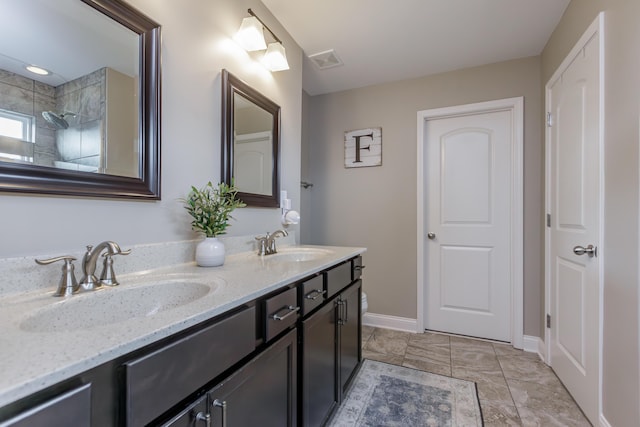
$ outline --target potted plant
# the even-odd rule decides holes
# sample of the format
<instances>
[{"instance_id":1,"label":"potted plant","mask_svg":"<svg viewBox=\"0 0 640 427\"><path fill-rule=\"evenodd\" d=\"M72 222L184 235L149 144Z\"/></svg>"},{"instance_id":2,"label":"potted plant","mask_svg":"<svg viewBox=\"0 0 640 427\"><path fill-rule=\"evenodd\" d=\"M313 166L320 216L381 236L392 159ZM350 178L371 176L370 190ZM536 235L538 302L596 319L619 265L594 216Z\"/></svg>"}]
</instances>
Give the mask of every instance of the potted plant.
<instances>
[{"instance_id":1,"label":"potted plant","mask_svg":"<svg viewBox=\"0 0 640 427\"><path fill-rule=\"evenodd\" d=\"M191 225L193 230L204 233L206 238L196 246L196 263L201 266L219 266L224 263L225 253L224 243L220 242L217 236L225 234L234 209L247 206L237 196L238 189L223 182L215 186L209 181L203 188L199 189L193 186L187 196L183 201L186 209L192 217Z\"/></svg>"}]
</instances>

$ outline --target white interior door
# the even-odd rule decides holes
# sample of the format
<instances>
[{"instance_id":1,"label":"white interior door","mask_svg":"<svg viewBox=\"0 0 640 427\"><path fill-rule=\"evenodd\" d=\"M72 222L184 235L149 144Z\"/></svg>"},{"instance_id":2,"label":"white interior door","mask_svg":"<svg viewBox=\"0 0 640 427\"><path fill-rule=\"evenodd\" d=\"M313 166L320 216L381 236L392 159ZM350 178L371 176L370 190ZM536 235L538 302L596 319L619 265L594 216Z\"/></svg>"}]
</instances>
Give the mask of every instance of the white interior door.
<instances>
[{"instance_id":1,"label":"white interior door","mask_svg":"<svg viewBox=\"0 0 640 427\"><path fill-rule=\"evenodd\" d=\"M600 44L597 27L595 35L591 32L582 39L547 85L547 103L550 114L547 134L549 175L548 190L548 207L550 216L548 236L548 263L550 332L549 347L549 363L593 424L598 424L600 279L600 258L597 249L600 244L600 159L601 129Z\"/></svg>"},{"instance_id":2,"label":"white interior door","mask_svg":"<svg viewBox=\"0 0 640 427\"><path fill-rule=\"evenodd\" d=\"M425 123L425 208L425 252L426 304L425 325L426 329L506 341L512 341L511 301L511 261L512 151L514 132L512 111L503 109L429 119Z\"/></svg>"},{"instance_id":3,"label":"white interior door","mask_svg":"<svg viewBox=\"0 0 640 427\"><path fill-rule=\"evenodd\" d=\"M272 169L271 167L273 155L272 151L271 132L261 132L252 134L236 135L234 145L234 184L240 191L257 194L270 195L272 191Z\"/></svg>"}]
</instances>

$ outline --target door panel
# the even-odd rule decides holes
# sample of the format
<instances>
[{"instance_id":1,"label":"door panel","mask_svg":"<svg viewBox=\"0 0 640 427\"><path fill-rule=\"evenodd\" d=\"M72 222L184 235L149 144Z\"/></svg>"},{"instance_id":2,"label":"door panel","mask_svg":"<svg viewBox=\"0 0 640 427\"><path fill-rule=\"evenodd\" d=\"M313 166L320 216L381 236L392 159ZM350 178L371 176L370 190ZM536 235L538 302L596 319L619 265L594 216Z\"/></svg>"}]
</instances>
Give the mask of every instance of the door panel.
<instances>
[{"instance_id":1,"label":"door panel","mask_svg":"<svg viewBox=\"0 0 640 427\"><path fill-rule=\"evenodd\" d=\"M511 187L511 161L514 130L512 112L507 109L427 120L425 127L426 143L425 149L426 181L425 231L434 234L426 242L426 325L427 329L506 341L511 341L511 233L510 229Z\"/></svg>"},{"instance_id":2,"label":"door panel","mask_svg":"<svg viewBox=\"0 0 640 427\"><path fill-rule=\"evenodd\" d=\"M600 97L600 41L598 35L582 39L547 85L547 102L552 121L547 133L549 158L548 206L552 220L548 235L549 305L551 324L549 339L549 363L592 423L598 423L600 282L600 260L598 256L579 255L574 252L575 247L599 246L600 242Z\"/></svg>"}]
</instances>

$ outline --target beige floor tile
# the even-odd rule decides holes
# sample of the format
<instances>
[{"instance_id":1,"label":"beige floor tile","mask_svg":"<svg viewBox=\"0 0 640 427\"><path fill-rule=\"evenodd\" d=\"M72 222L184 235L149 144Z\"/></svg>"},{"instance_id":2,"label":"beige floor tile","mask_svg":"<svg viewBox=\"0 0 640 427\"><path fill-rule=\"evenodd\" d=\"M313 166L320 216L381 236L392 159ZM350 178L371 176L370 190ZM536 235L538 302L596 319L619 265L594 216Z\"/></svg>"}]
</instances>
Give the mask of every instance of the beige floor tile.
<instances>
[{"instance_id":1,"label":"beige floor tile","mask_svg":"<svg viewBox=\"0 0 640 427\"><path fill-rule=\"evenodd\" d=\"M537 425L536 423L542 423L538 425L562 425L580 426L589 424L571 396L559 382L557 385L542 385L539 383L507 379L508 384L515 403L521 414L523 421L532 422L526 425ZM524 416L525 412L528 416Z\"/></svg>"},{"instance_id":2,"label":"beige floor tile","mask_svg":"<svg viewBox=\"0 0 640 427\"><path fill-rule=\"evenodd\" d=\"M437 363L419 357L415 357L408 354L403 358L402 366L417 369L424 371L446 376L451 376L451 365L447 364Z\"/></svg>"},{"instance_id":3,"label":"beige floor tile","mask_svg":"<svg viewBox=\"0 0 640 427\"><path fill-rule=\"evenodd\" d=\"M452 350L456 349L459 350L479 352L491 354L495 355L495 352L492 343L490 342L455 336L451 336L450 339Z\"/></svg>"},{"instance_id":4,"label":"beige floor tile","mask_svg":"<svg viewBox=\"0 0 640 427\"><path fill-rule=\"evenodd\" d=\"M548 366L538 358L515 356L498 356L499 363L502 368L505 378L532 382L543 385L556 385L560 384L558 379L549 366Z\"/></svg>"},{"instance_id":5,"label":"beige floor tile","mask_svg":"<svg viewBox=\"0 0 640 427\"><path fill-rule=\"evenodd\" d=\"M365 350L384 354L391 354L400 356L404 356L408 345L409 338L411 334L405 332L393 331L376 328L364 347Z\"/></svg>"},{"instance_id":6,"label":"beige floor tile","mask_svg":"<svg viewBox=\"0 0 640 427\"><path fill-rule=\"evenodd\" d=\"M364 349L363 348L362 356L363 358L396 365L402 366L403 359L403 355L389 354L381 353Z\"/></svg>"},{"instance_id":7,"label":"beige floor tile","mask_svg":"<svg viewBox=\"0 0 640 427\"><path fill-rule=\"evenodd\" d=\"M365 342L372 336L375 329L374 327L370 326L362 326L362 340L363 344Z\"/></svg>"},{"instance_id":8,"label":"beige floor tile","mask_svg":"<svg viewBox=\"0 0 640 427\"><path fill-rule=\"evenodd\" d=\"M488 371L479 371L471 368L459 367L452 367L452 377L476 382L478 392L480 399L495 402L502 402L506 404L514 405L512 397L507 383L500 370Z\"/></svg>"},{"instance_id":9,"label":"beige floor tile","mask_svg":"<svg viewBox=\"0 0 640 427\"><path fill-rule=\"evenodd\" d=\"M452 346L451 351L451 362L453 367L465 367L482 371L496 371L500 370L500 365L496 356L487 352L481 352L470 350L459 350Z\"/></svg>"},{"instance_id":10,"label":"beige floor tile","mask_svg":"<svg viewBox=\"0 0 640 427\"><path fill-rule=\"evenodd\" d=\"M501 356L519 356L521 357L539 359L539 356L535 353L526 352L522 350L516 349L509 344L492 343L496 355Z\"/></svg>"},{"instance_id":11,"label":"beige floor tile","mask_svg":"<svg viewBox=\"0 0 640 427\"><path fill-rule=\"evenodd\" d=\"M480 399L480 404L482 411L483 420L485 427L512 426L523 426L517 410L513 403L497 402L484 400Z\"/></svg>"},{"instance_id":12,"label":"beige floor tile","mask_svg":"<svg viewBox=\"0 0 640 427\"><path fill-rule=\"evenodd\" d=\"M410 343L421 346L431 344L450 345L450 337L447 335L428 332L423 332L425 333L414 334L410 336L409 341Z\"/></svg>"}]
</instances>

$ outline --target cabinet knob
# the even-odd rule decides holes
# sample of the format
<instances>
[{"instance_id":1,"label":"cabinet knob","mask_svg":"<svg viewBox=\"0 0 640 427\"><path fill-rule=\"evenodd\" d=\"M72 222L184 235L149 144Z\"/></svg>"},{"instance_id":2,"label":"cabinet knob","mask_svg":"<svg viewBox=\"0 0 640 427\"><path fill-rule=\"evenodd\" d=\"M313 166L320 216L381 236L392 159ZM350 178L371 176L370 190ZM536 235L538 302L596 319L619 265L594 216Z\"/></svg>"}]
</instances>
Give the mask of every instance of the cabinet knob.
<instances>
[{"instance_id":1,"label":"cabinet knob","mask_svg":"<svg viewBox=\"0 0 640 427\"><path fill-rule=\"evenodd\" d=\"M204 421L206 427L211 427L211 415L208 413L205 414L204 412L198 412L196 415L196 421Z\"/></svg>"}]
</instances>

